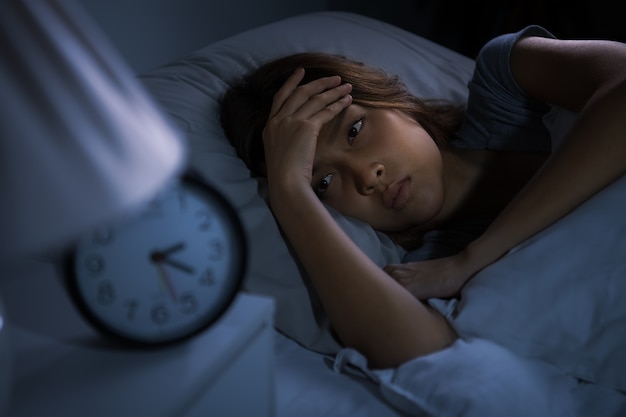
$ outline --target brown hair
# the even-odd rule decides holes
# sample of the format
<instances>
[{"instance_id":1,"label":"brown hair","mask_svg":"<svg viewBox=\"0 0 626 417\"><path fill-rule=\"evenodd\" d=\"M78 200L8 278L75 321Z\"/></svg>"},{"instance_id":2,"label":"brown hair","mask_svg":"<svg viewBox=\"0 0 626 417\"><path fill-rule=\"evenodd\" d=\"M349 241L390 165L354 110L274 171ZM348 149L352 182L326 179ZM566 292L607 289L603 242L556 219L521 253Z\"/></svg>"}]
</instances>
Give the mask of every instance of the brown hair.
<instances>
[{"instance_id":1,"label":"brown hair","mask_svg":"<svg viewBox=\"0 0 626 417\"><path fill-rule=\"evenodd\" d=\"M266 63L234 82L222 97L220 104L220 120L222 127L238 154L255 176L264 176L264 152L262 138L262 133L268 118L274 95L292 73L299 67L305 68L305 77L300 84L305 84L315 79L339 74L343 82L352 84L352 94L354 104L376 108L397 109L410 115L426 130L439 146L445 146L447 140L462 120L464 112L462 106L443 100L422 100L411 94L397 76L392 76L381 70L338 55L313 52L291 54Z\"/></svg>"}]
</instances>

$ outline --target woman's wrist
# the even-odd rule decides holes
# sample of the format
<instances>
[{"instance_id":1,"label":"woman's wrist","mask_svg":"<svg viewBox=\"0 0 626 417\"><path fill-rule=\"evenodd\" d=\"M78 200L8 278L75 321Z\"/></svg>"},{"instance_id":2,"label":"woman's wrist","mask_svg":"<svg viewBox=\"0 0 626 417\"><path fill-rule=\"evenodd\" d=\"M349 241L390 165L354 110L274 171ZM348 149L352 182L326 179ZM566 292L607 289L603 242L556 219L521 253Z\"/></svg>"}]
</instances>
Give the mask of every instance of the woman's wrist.
<instances>
[{"instance_id":1,"label":"woman's wrist","mask_svg":"<svg viewBox=\"0 0 626 417\"><path fill-rule=\"evenodd\" d=\"M500 258L501 254L494 251L490 251L480 238L467 245L467 246L460 254L460 261L462 265L462 269L466 272L468 279L475 274Z\"/></svg>"},{"instance_id":2,"label":"woman's wrist","mask_svg":"<svg viewBox=\"0 0 626 417\"><path fill-rule=\"evenodd\" d=\"M311 199L317 200L317 198L307 180L292 178L286 177L279 180L268 181L269 198L272 209L277 215L284 210L290 212L296 210L300 207L305 204Z\"/></svg>"}]
</instances>

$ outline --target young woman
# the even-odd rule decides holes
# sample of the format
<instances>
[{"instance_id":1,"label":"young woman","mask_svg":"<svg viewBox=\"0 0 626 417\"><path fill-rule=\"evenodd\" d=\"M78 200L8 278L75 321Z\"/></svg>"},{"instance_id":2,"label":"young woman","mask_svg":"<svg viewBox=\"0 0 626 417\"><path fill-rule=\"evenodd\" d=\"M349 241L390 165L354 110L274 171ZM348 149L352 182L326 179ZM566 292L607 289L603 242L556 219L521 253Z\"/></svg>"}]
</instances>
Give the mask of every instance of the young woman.
<instances>
[{"instance_id":1,"label":"young woman","mask_svg":"<svg viewBox=\"0 0 626 417\"><path fill-rule=\"evenodd\" d=\"M409 94L398 80L380 71L340 57L314 53L295 54L266 64L239 80L223 97L221 121L226 133L254 174L267 176L271 209L308 273L342 343L360 350L374 367L394 367L412 358L446 348L457 336L445 319L420 299L455 296L472 276L527 238L545 228L624 174L626 167L626 45L618 42L557 40L543 28L531 26L516 33L499 36L484 46L478 58L465 110L446 103L423 101ZM348 216L366 221L378 230L404 238L487 217L487 229L456 254L432 260L377 268L332 220L321 200ZM554 153L541 119L553 104L578 113L574 126Z\"/></svg>"}]
</instances>

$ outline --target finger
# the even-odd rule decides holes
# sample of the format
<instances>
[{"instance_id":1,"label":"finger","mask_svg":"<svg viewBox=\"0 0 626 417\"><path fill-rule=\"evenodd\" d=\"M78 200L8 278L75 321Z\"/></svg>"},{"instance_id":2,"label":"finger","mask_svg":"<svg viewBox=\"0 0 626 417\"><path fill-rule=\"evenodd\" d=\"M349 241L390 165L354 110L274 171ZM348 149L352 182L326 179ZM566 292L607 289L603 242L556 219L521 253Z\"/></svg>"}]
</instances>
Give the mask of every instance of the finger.
<instances>
[{"instance_id":1,"label":"finger","mask_svg":"<svg viewBox=\"0 0 626 417\"><path fill-rule=\"evenodd\" d=\"M413 270L409 266L413 263L401 263L399 264L389 264L387 265L383 268L385 272L390 273L395 273L393 272L400 273L405 273Z\"/></svg>"},{"instance_id":2,"label":"finger","mask_svg":"<svg viewBox=\"0 0 626 417\"><path fill-rule=\"evenodd\" d=\"M319 115L324 122L329 121L328 116L331 115L333 117L346 107L344 105L351 103L352 99L349 95L352 90L352 86L346 83L312 96L304 103L300 107L293 115L302 118L314 118Z\"/></svg>"},{"instance_id":3,"label":"finger","mask_svg":"<svg viewBox=\"0 0 626 417\"><path fill-rule=\"evenodd\" d=\"M293 92L298 86L304 77L306 71L302 68L297 68L287 79L278 91L275 93L270 111L270 118L274 116L279 112L283 105L286 100L290 97Z\"/></svg>"},{"instance_id":4,"label":"finger","mask_svg":"<svg viewBox=\"0 0 626 417\"><path fill-rule=\"evenodd\" d=\"M405 283L406 279L413 275L412 271L408 269L401 264L399 265L388 265L384 267L384 271L395 280L401 283Z\"/></svg>"},{"instance_id":5,"label":"finger","mask_svg":"<svg viewBox=\"0 0 626 417\"><path fill-rule=\"evenodd\" d=\"M338 115L346 108L352 103L352 95L345 95L324 107L318 111L314 114L308 117L309 121L314 125L318 125L320 129L327 123L334 119ZM308 111L303 110L303 112L307 112Z\"/></svg>"},{"instance_id":6,"label":"finger","mask_svg":"<svg viewBox=\"0 0 626 417\"><path fill-rule=\"evenodd\" d=\"M276 111L271 116L276 116L280 114L285 117L290 116L297 112L304 104L308 103L310 99L329 90L331 90L341 85L341 78L338 76L331 76L317 79L306 84L294 87L291 83L284 85L274 98L273 106ZM322 103L322 99L329 96L322 96L316 99L317 103ZM311 115L310 110L304 117ZM324 105L331 103L327 99ZM318 105L318 110L324 107Z\"/></svg>"}]
</instances>

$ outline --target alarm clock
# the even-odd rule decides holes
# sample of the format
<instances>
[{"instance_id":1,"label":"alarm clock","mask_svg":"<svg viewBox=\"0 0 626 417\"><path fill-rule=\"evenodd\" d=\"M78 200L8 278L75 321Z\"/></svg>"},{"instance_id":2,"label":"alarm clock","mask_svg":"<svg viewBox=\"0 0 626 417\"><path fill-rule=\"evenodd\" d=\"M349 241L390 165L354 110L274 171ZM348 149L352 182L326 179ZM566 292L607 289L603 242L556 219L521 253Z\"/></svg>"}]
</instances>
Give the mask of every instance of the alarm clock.
<instances>
[{"instance_id":1,"label":"alarm clock","mask_svg":"<svg viewBox=\"0 0 626 417\"><path fill-rule=\"evenodd\" d=\"M103 332L119 340L141 345L163 345L187 339L207 328L223 314L239 290L245 273L247 246L242 224L234 208L218 191L190 171L168 185L139 212L125 220L101 225L78 241L69 254L66 266L68 289L79 310L90 323Z\"/></svg>"}]
</instances>

